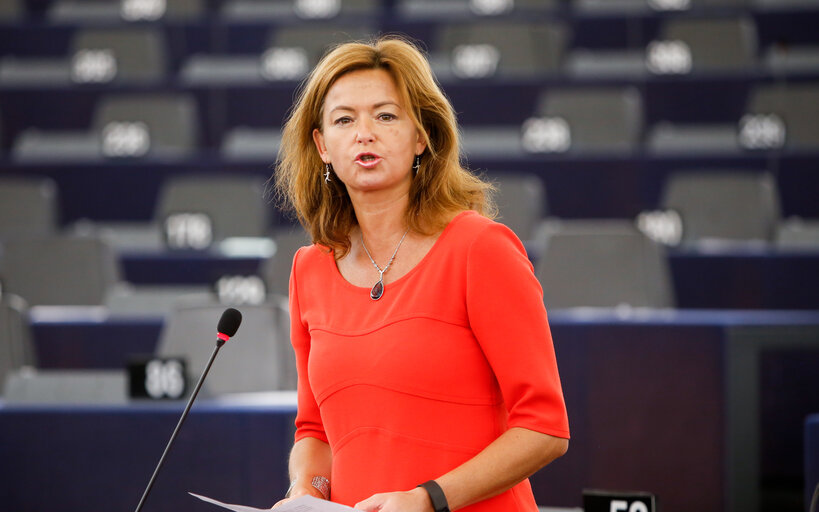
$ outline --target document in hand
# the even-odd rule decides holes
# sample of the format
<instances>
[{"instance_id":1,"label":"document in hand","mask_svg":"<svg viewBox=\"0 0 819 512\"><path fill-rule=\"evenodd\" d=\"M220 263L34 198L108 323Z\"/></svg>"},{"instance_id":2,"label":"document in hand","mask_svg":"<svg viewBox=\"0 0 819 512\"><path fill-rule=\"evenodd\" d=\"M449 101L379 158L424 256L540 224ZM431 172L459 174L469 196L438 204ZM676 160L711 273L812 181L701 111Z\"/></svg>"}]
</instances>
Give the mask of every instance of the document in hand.
<instances>
[{"instance_id":1,"label":"document in hand","mask_svg":"<svg viewBox=\"0 0 819 512\"><path fill-rule=\"evenodd\" d=\"M309 496L302 496L281 506L276 509L277 512L347 512L357 510L350 507ZM202 500L227 509L237 512L259 512L271 510L240 505L228 504L203 496L189 492L189 494Z\"/></svg>"}]
</instances>

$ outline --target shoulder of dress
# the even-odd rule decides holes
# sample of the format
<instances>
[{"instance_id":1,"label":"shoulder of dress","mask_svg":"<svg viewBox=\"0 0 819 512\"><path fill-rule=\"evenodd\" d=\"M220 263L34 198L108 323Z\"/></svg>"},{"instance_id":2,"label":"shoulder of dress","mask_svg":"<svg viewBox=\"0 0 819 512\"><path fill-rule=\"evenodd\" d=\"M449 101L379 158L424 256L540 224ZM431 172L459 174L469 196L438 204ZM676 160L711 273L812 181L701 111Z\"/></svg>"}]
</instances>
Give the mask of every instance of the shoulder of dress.
<instances>
[{"instance_id":1,"label":"shoulder of dress","mask_svg":"<svg viewBox=\"0 0 819 512\"><path fill-rule=\"evenodd\" d=\"M312 245L302 246L295 252L294 260L299 262L301 265L301 262L312 262L332 258L332 252L325 247L313 243Z\"/></svg>"},{"instance_id":2,"label":"shoulder of dress","mask_svg":"<svg viewBox=\"0 0 819 512\"><path fill-rule=\"evenodd\" d=\"M314 245L304 246L298 249L293 256L292 267L292 273L298 276L305 276L305 273L309 275L325 267L328 260L332 261L333 254L324 247L313 244Z\"/></svg>"},{"instance_id":3,"label":"shoulder of dress","mask_svg":"<svg viewBox=\"0 0 819 512\"><path fill-rule=\"evenodd\" d=\"M517 238L511 230L503 224L472 211L460 215L453 220L452 230L452 237L464 243L471 245L472 242L479 240L485 241L498 240L517 240Z\"/></svg>"},{"instance_id":4,"label":"shoulder of dress","mask_svg":"<svg viewBox=\"0 0 819 512\"><path fill-rule=\"evenodd\" d=\"M457 236L469 237L470 236L476 236L489 227L495 225L499 225L499 223L476 212L469 210L461 213L452 220L449 227L452 232Z\"/></svg>"},{"instance_id":5,"label":"shoulder of dress","mask_svg":"<svg viewBox=\"0 0 819 512\"><path fill-rule=\"evenodd\" d=\"M460 221L454 226L457 233L452 239L455 246L459 247L469 261L495 261L500 257L508 257L525 260L530 265L528 253L523 243L511 229L504 224L475 213L469 215L465 215L455 221Z\"/></svg>"}]
</instances>

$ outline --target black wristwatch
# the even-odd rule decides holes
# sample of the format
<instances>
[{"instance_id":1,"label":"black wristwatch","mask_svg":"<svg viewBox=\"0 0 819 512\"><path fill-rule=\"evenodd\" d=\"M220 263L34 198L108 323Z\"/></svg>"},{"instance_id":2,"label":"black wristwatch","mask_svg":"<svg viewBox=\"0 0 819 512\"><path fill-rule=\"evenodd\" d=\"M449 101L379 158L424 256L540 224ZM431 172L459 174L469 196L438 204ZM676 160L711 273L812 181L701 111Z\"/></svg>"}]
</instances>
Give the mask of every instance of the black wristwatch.
<instances>
[{"instance_id":1,"label":"black wristwatch","mask_svg":"<svg viewBox=\"0 0 819 512\"><path fill-rule=\"evenodd\" d=\"M427 491L433 506L434 512L450 512L450 511L446 497L441 487L433 479L417 486L423 488Z\"/></svg>"}]
</instances>

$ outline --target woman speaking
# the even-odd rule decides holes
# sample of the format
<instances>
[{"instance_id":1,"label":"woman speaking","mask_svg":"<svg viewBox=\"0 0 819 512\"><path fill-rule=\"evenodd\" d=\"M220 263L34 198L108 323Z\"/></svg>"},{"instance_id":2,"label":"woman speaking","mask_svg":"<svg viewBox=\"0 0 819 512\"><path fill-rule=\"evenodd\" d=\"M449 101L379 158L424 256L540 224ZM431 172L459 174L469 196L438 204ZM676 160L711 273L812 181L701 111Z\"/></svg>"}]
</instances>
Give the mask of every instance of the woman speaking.
<instances>
[{"instance_id":1,"label":"woman speaking","mask_svg":"<svg viewBox=\"0 0 819 512\"><path fill-rule=\"evenodd\" d=\"M290 281L291 336L298 369L298 408L295 440L289 463L292 484L285 500L308 494L368 511L419 512L458 510L477 512L538 511L527 477L568 450L569 427L542 292L521 242L508 228L492 220L491 186L464 169L460 162L457 126L453 109L433 78L428 62L418 49L400 38L383 38L370 43L343 43L325 56L303 84L284 130L275 181L280 200L294 211L314 242L295 253Z\"/></svg>"}]
</instances>

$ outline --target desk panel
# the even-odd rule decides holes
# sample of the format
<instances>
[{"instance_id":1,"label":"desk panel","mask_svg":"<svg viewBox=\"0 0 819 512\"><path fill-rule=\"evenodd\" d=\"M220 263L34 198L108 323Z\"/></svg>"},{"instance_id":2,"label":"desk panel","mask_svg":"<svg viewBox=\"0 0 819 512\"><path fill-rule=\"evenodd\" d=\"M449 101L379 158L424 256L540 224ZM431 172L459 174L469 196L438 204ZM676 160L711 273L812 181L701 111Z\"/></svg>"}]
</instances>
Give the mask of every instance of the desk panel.
<instances>
[{"instance_id":1,"label":"desk panel","mask_svg":"<svg viewBox=\"0 0 819 512\"><path fill-rule=\"evenodd\" d=\"M135 284L181 285L190 284L214 285L224 275L258 275L265 259L258 257L231 257L215 255L210 253L190 251L178 252L167 251L158 253L142 253L124 254L120 258L124 279Z\"/></svg>"},{"instance_id":2,"label":"desk panel","mask_svg":"<svg viewBox=\"0 0 819 512\"><path fill-rule=\"evenodd\" d=\"M736 251L713 254L705 254L680 251L668 255L678 308L756 309L819 309L819 252Z\"/></svg>"},{"instance_id":3,"label":"desk panel","mask_svg":"<svg viewBox=\"0 0 819 512\"><path fill-rule=\"evenodd\" d=\"M103 320L86 319L51 321L33 321L31 325L39 368L47 369L120 369L125 368L132 355L154 354L164 321L162 317L142 317L138 318L110 318Z\"/></svg>"},{"instance_id":4,"label":"desk panel","mask_svg":"<svg viewBox=\"0 0 819 512\"><path fill-rule=\"evenodd\" d=\"M585 488L650 491L658 495L664 511L723 511L725 499L724 421L725 407L722 397L723 362L722 343L724 332L721 326L679 326L672 329L633 324L576 326L552 321L552 329L572 433L568 455L535 476L532 483L539 497L552 497L561 488L573 490L571 494L561 493L559 506L580 506L580 491Z\"/></svg>"},{"instance_id":5,"label":"desk panel","mask_svg":"<svg viewBox=\"0 0 819 512\"><path fill-rule=\"evenodd\" d=\"M0 499L4 510L31 511L61 510L66 511L133 510L137 505L184 406L180 403L171 405L140 405L104 407L0 407ZM187 495L189 490L231 502L270 507L287 489L287 456L291 447L295 407L234 406L195 404L144 507L145 511L212 511L212 507Z\"/></svg>"}]
</instances>

